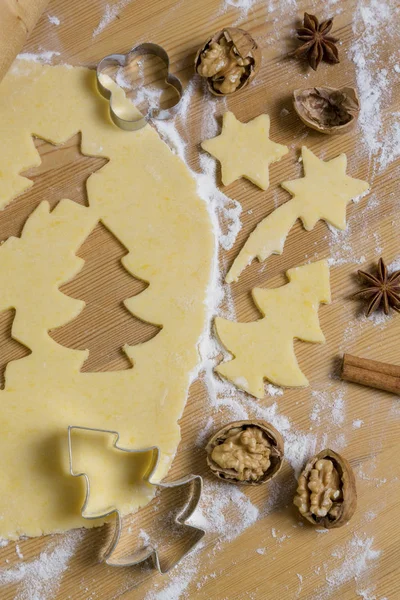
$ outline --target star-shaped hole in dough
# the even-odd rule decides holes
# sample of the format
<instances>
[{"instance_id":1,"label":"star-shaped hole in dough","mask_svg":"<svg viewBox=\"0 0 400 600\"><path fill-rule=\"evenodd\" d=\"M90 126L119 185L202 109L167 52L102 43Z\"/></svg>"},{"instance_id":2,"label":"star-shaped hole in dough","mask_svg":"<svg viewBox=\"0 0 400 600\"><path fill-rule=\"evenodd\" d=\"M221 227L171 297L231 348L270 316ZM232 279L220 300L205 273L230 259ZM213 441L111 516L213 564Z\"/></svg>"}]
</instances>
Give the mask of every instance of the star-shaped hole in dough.
<instances>
[{"instance_id":1,"label":"star-shaped hole in dough","mask_svg":"<svg viewBox=\"0 0 400 600\"><path fill-rule=\"evenodd\" d=\"M81 133L78 133L62 144L54 144L39 137L34 137L34 143L38 153L36 165L20 173L23 178L24 184L23 195L19 195L11 203L6 206L6 210L0 212L0 239L5 240L11 236L20 237L23 227L29 216L39 205L44 199L48 202L51 210L64 198L68 199L84 206L88 206L87 183L90 176L99 171L109 162L107 158L85 155L81 150ZM6 199L0 198L0 204Z\"/></svg>"},{"instance_id":2,"label":"star-shaped hole in dough","mask_svg":"<svg viewBox=\"0 0 400 600\"><path fill-rule=\"evenodd\" d=\"M246 123L239 122L232 112L226 112L223 116L223 122L221 134L214 138L202 142L201 146L221 163L222 183L226 186L242 177L246 178L265 191L269 186L269 165L280 160L288 151L288 147L269 140L270 120L268 114L263 114Z\"/></svg>"},{"instance_id":3,"label":"star-shaped hole in dough","mask_svg":"<svg viewBox=\"0 0 400 600\"><path fill-rule=\"evenodd\" d=\"M264 261L272 254L282 254L286 237L298 218L300 218L306 230L311 230L321 218L333 226L342 230L346 228L346 207L349 202L359 197L369 190L370 186L368 182L353 178L346 174L347 158L344 153L326 162L314 155L305 145L302 149L302 157L305 177L294 180L286 181L281 184L283 188L293 195L292 199L280 206L258 224L254 231L250 235L235 260L226 277L226 283L237 281L241 273L252 261L256 256L260 261Z\"/></svg>"}]
</instances>

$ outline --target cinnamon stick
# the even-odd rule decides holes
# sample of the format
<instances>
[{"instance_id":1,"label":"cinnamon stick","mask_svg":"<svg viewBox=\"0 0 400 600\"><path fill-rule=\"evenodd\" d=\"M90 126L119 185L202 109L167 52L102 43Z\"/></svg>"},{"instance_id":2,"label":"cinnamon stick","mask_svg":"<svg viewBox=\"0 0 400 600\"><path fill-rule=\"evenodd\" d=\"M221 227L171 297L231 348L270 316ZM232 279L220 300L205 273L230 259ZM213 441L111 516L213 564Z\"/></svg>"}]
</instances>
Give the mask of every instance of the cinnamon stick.
<instances>
[{"instance_id":1,"label":"cinnamon stick","mask_svg":"<svg viewBox=\"0 0 400 600\"><path fill-rule=\"evenodd\" d=\"M373 360L356 357L345 353L343 359L341 377L344 380L360 384L394 393L400 395L400 366Z\"/></svg>"}]
</instances>

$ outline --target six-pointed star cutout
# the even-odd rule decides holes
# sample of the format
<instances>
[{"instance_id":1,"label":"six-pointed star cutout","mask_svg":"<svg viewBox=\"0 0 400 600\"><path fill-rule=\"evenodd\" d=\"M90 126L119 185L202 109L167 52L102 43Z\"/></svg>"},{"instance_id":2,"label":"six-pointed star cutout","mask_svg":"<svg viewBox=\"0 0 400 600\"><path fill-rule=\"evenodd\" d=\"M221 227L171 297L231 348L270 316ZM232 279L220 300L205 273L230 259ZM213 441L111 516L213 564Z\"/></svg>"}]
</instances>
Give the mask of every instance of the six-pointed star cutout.
<instances>
[{"instance_id":1,"label":"six-pointed star cutout","mask_svg":"<svg viewBox=\"0 0 400 600\"><path fill-rule=\"evenodd\" d=\"M205 141L200 146L221 162L222 184L228 185L237 179L242 177L246 178L265 191L269 186L269 165L280 160L288 151L288 147L269 140L270 120L268 114L262 114L247 123L239 122L231 111L223 115L223 123L221 135Z\"/></svg>"},{"instance_id":2,"label":"six-pointed star cutout","mask_svg":"<svg viewBox=\"0 0 400 600\"><path fill-rule=\"evenodd\" d=\"M314 155L312 151L303 145L302 150L302 158L305 176L299 179L284 182L280 185L294 196L291 201L299 205L299 215L306 230L311 230L319 220L323 219L335 227L344 230L346 226L346 207L348 203L368 190L370 186L368 182L353 178L346 174L347 164L346 154L342 154L335 158L326 162Z\"/></svg>"}]
</instances>

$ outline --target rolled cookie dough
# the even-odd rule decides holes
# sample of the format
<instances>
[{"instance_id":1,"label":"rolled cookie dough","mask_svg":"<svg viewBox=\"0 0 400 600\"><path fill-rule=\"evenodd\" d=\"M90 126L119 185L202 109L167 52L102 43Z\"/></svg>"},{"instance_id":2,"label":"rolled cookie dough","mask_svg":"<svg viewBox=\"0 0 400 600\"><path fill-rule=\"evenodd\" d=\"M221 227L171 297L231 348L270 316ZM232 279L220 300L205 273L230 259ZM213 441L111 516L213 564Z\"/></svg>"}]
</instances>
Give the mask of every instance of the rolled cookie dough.
<instances>
[{"instance_id":1,"label":"rolled cookie dough","mask_svg":"<svg viewBox=\"0 0 400 600\"><path fill-rule=\"evenodd\" d=\"M73 478L68 474L67 425L118 430L122 447L137 448L159 445L162 457L157 474L160 479L166 475L180 439L178 422L186 400L191 372L198 361L197 342L205 323L205 300L213 253L213 234L205 203L197 196L195 184L183 162L169 150L150 125L135 133L119 130L108 118L108 102L96 93L94 72L84 68L51 67L18 60L0 86L0 201L1 209L33 183L18 174L41 162L32 140L32 133L59 145L81 130L83 154L107 157L110 162L87 180L89 208L64 199L50 212L46 200L30 215L20 238L9 238L0 248L0 310L17 309L12 335L33 351L28 357L7 364L5 389L0 392L0 406L2 474L0 481L0 538L14 538L24 533L31 536L101 523L83 520L80 511L85 491L83 478ZM120 372L80 373L80 368L88 353L59 346L47 332L77 317L84 304L62 294L57 288L80 271L83 261L74 254L100 219L130 252L123 259L126 270L150 284L142 294L126 300L126 307L139 318L162 326L160 333L144 344L124 348L134 367ZM151 492L139 482L145 465L123 458L111 448L113 436L95 434L75 437L74 471L87 470L90 474L93 493L88 512L100 512L116 505L125 514L148 502Z\"/></svg>"}]
</instances>

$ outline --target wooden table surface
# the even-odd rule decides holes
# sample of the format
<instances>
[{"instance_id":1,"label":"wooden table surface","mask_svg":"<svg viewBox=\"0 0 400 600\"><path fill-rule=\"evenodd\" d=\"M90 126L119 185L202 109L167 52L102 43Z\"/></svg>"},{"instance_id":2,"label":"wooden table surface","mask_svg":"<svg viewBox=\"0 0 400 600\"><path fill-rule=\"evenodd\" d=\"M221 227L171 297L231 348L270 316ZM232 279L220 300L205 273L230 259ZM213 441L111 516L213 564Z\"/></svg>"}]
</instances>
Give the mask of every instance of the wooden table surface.
<instances>
[{"instance_id":1,"label":"wooden table surface","mask_svg":"<svg viewBox=\"0 0 400 600\"><path fill-rule=\"evenodd\" d=\"M2 599L157 600L185 598L200 600L269 600L327 598L378 600L400 598L400 491L399 434L400 406L395 396L339 381L337 375L338 357L344 352L400 364L399 349L400 317L366 319L359 304L349 297L358 288L354 275L360 261L368 268L382 255L388 263L398 258L399 199L398 194L399 160L380 170L376 159L367 154L363 130L332 138L307 130L295 116L291 103L291 92L298 87L326 84L336 87L355 84L355 68L348 51L356 39L351 25L361 4L368 8L375 2L350 0L323 2L277 0L243 1L223 0L120 0L107 6L103 0L52 0L26 46L26 52L59 51L53 62L92 66L108 53L128 50L134 43L151 39L165 47L171 56L172 68L187 86L193 77L193 55L211 33L236 22L251 32L263 48L263 67L251 88L225 102L205 95L198 81L194 82L187 120L177 117L174 123L186 144L186 158L192 169L199 170L199 145L205 132L204 115L213 111L218 119L228 107L244 122L266 111L271 117L271 138L290 147L291 156L270 168L271 185L265 193L244 179L236 182L223 191L242 205L242 227L232 249L220 252L221 267L226 270L256 224L289 196L278 183L301 176L301 167L296 160L302 143L327 160L345 151L349 160L348 173L371 182L372 194L348 208L349 231L335 236L322 221L309 233L297 223L288 238L283 255L270 257L266 268L255 260L231 289L238 320L253 320L259 317L249 295L250 288L282 285L285 271L310 259L334 257L331 273L332 305L319 308L320 320L328 342L322 346L295 342L300 365L312 383L308 389L286 390L283 395L256 401L264 409L277 401L279 414L291 421L288 445L314 439L317 451L328 445L341 451L350 461L356 473L359 498L358 511L348 526L324 534L300 523L291 505L295 481L288 462L273 485L246 490L249 505L259 508L260 518L237 536L218 531L206 535L204 548L163 578L152 570L114 569L96 562L97 550L107 532L104 528L83 533L65 572L53 586L30 584L49 550L50 538L23 540L18 543L19 558L14 542L0 550L0 578ZM87 261L84 270L62 290L89 303L86 313L70 328L57 333L60 342L73 347L89 347L92 358L87 370L127 368L119 346L146 340L154 334L153 328L134 319L121 307L121 300L140 291L142 283L132 280L118 264L124 250L100 224L78 252ZM79 134L60 150L38 140L43 163L30 173L35 185L0 214L1 239L20 233L24 220L43 198L55 204L62 196L85 202L84 179L103 164L101 158L90 161L79 154ZM203 381L194 381L181 423L182 439L170 476L175 477L189 471L203 474L211 487L199 434L212 416L211 431L232 418L228 407L218 409L209 402ZM334 31L340 39L341 65L322 65L316 74L287 56L295 24L305 9L326 18L335 13ZM12 313L6 313L0 318L2 363L23 356L25 350L8 339ZM376 70L392 64L399 44L384 30ZM400 95L398 74L380 108L383 122L398 108ZM110 302L109 285L114 286L112 311L108 313L114 324L112 339L102 329L102 321L91 301L101 307ZM143 509L135 519L135 529L150 526L155 507ZM235 502L229 501L226 529L237 527ZM92 35L107 10L112 19L97 35ZM223 484L212 498L232 495ZM96 329L95 338L85 336L89 326ZM49 21L49 16L59 18L60 24ZM251 7L247 12L234 6ZM394 10L398 2L387 2Z\"/></svg>"}]
</instances>

